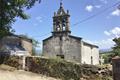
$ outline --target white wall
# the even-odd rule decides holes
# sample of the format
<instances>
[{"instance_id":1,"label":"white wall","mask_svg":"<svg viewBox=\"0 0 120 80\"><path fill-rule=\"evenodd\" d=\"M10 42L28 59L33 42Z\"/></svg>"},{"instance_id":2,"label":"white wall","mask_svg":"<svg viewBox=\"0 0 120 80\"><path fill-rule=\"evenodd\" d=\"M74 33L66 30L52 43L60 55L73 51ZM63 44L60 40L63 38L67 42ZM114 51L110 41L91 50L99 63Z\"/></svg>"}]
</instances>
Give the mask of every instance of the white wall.
<instances>
[{"instance_id":1,"label":"white wall","mask_svg":"<svg viewBox=\"0 0 120 80\"><path fill-rule=\"evenodd\" d=\"M88 64L93 64L94 65L99 64L99 48L95 47L96 46L88 45L84 44L84 42L82 42L82 53L81 51L82 55L81 53L82 59L82 63L85 64L83 63ZM92 56L92 60L91 58Z\"/></svg>"},{"instance_id":2,"label":"white wall","mask_svg":"<svg viewBox=\"0 0 120 80\"><path fill-rule=\"evenodd\" d=\"M99 48L93 47L92 52L93 59L93 63L94 65L99 64Z\"/></svg>"}]
</instances>

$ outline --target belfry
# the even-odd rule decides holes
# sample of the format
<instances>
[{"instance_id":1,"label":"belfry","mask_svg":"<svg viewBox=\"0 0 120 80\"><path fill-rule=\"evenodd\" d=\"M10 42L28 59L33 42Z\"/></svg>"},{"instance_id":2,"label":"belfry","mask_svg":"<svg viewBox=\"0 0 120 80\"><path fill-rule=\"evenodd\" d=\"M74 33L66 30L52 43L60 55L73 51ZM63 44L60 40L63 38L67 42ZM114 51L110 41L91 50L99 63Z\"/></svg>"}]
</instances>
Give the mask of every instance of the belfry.
<instances>
[{"instance_id":1,"label":"belfry","mask_svg":"<svg viewBox=\"0 0 120 80\"><path fill-rule=\"evenodd\" d=\"M70 24L69 19L70 16L69 13L68 9L66 13L63 7L62 2L60 4L60 7L57 12L54 12L53 21L53 35L57 35L58 33L58 35L62 33L62 34L65 33L66 35L70 33L71 32L70 29Z\"/></svg>"},{"instance_id":2,"label":"belfry","mask_svg":"<svg viewBox=\"0 0 120 80\"><path fill-rule=\"evenodd\" d=\"M93 64L99 64L99 50L98 46L91 44L88 43L83 41L81 37L78 37L71 35L70 24L70 15L68 9L66 12L64 9L62 2L60 2L60 6L57 12L54 12L53 21L53 26L52 35L49 37L43 40L43 55L44 57L53 58L60 58L65 60L68 61L80 63Z\"/></svg>"}]
</instances>

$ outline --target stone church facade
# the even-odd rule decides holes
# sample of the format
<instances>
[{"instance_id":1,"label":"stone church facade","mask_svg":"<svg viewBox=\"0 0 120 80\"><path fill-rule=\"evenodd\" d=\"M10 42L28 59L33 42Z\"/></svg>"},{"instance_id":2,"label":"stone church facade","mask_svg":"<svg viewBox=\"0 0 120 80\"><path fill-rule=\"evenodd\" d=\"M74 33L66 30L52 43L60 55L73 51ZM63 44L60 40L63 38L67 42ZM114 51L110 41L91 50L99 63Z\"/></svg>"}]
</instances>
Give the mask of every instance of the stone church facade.
<instances>
[{"instance_id":1,"label":"stone church facade","mask_svg":"<svg viewBox=\"0 0 120 80\"><path fill-rule=\"evenodd\" d=\"M43 40L43 56L50 58L60 58L64 59L68 61L80 63L91 64L99 64L99 50L98 46L91 44L88 43L83 41L81 37L78 37L71 35L70 26L70 20L69 22L70 15L68 9L65 13L64 7L63 9L62 3L60 3L60 7L57 12L54 13L53 20L53 29L52 36L48 37L48 38Z\"/></svg>"}]
</instances>

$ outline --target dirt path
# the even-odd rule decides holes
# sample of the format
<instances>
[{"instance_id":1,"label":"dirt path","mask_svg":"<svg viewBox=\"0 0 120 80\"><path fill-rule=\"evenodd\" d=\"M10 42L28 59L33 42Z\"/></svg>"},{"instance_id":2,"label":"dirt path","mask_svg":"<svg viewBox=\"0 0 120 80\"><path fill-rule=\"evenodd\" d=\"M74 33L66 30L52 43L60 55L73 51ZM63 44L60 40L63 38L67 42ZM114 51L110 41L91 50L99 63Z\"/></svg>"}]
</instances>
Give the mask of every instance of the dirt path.
<instances>
[{"instance_id":1,"label":"dirt path","mask_svg":"<svg viewBox=\"0 0 120 80\"><path fill-rule=\"evenodd\" d=\"M55 79L50 77L42 76L44 75L39 75L34 73L23 71L13 70L15 71L11 70L13 71L2 69L4 68L1 69L0 67L0 80L58 80L60 79Z\"/></svg>"}]
</instances>

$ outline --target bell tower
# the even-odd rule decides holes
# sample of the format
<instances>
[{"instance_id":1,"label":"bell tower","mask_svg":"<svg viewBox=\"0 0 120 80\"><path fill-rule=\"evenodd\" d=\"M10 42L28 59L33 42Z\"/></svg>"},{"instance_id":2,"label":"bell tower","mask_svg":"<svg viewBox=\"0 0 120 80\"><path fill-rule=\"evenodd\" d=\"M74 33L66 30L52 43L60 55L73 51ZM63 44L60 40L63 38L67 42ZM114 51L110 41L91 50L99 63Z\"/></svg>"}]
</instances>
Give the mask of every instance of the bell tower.
<instances>
[{"instance_id":1,"label":"bell tower","mask_svg":"<svg viewBox=\"0 0 120 80\"><path fill-rule=\"evenodd\" d=\"M53 33L52 31L53 35L69 35L71 33L70 28L70 24L69 19L70 17L68 9L65 13L65 11L63 7L62 2L60 2L60 7L57 12L54 12L53 21Z\"/></svg>"}]
</instances>

